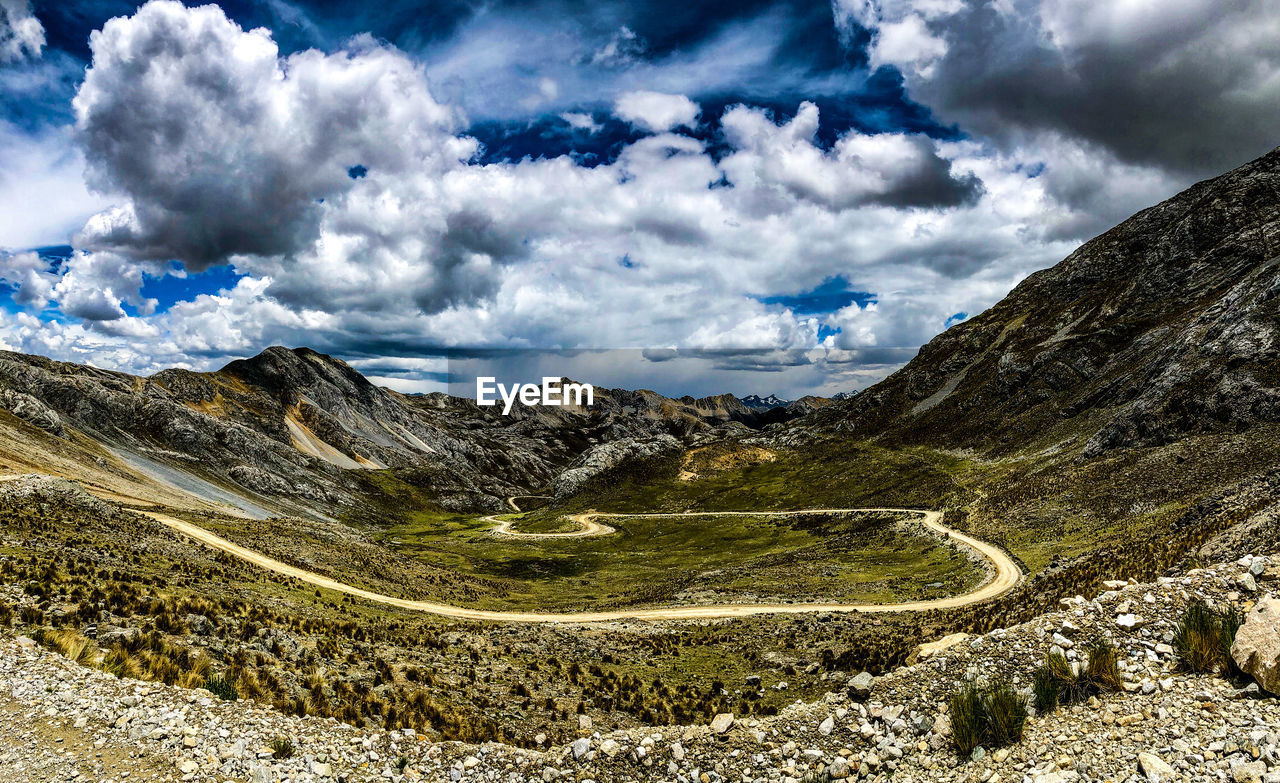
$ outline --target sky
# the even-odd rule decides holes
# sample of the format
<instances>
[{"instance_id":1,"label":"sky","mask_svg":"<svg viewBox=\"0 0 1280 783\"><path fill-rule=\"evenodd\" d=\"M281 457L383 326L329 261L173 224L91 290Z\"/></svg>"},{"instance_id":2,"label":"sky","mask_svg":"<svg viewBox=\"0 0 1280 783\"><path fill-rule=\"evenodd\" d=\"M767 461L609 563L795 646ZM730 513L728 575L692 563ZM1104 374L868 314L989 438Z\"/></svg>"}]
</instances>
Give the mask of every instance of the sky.
<instances>
[{"instance_id":1,"label":"sky","mask_svg":"<svg viewBox=\"0 0 1280 783\"><path fill-rule=\"evenodd\" d=\"M268 0L221 3L0 0L0 347L140 374L175 366L207 371L275 344L306 346L344 358L378 382L406 392L439 389L446 371L436 356L492 349L638 349L636 356L687 356L627 371L666 392L801 395L864 388L907 361L933 336L994 304L1029 273L1060 261L1087 239L1193 183L1265 154L1280 141L1280 5L1268 0L742 0L357 2Z\"/></svg>"}]
</instances>

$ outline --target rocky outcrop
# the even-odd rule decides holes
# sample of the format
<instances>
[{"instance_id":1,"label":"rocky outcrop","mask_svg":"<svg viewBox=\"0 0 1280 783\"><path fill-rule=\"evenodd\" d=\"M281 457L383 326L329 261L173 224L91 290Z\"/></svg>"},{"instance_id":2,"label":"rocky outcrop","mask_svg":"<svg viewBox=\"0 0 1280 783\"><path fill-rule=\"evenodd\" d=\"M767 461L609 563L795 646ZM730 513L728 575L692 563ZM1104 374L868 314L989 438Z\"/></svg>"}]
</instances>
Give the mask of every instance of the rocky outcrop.
<instances>
[{"instance_id":1,"label":"rocky outcrop","mask_svg":"<svg viewBox=\"0 0 1280 783\"><path fill-rule=\"evenodd\" d=\"M1245 622L1238 630L1231 651L1232 658L1240 669L1254 678L1262 688L1273 694L1280 694L1280 598L1268 596L1259 601L1248 614Z\"/></svg>"},{"instance_id":2,"label":"rocky outcrop","mask_svg":"<svg viewBox=\"0 0 1280 783\"><path fill-rule=\"evenodd\" d=\"M116 506L105 502L85 491L83 487L75 481L38 474L26 474L24 475L11 475L0 481L0 499L16 500L25 499L34 499L86 510L106 519L115 519L122 513Z\"/></svg>"},{"instance_id":3,"label":"rocky outcrop","mask_svg":"<svg viewBox=\"0 0 1280 783\"><path fill-rule=\"evenodd\" d=\"M40 429L60 437L66 438L61 419L57 413L36 398L31 395L9 389L0 390L0 406L14 415Z\"/></svg>"},{"instance_id":4,"label":"rocky outcrop","mask_svg":"<svg viewBox=\"0 0 1280 783\"><path fill-rule=\"evenodd\" d=\"M557 477L554 484L554 498L559 500L575 493L589 480L630 460L637 460L667 453L673 453L681 448L681 443L670 435L661 435L654 438L645 440L631 439L598 445L588 452L574 466Z\"/></svg>"}]
</instances>

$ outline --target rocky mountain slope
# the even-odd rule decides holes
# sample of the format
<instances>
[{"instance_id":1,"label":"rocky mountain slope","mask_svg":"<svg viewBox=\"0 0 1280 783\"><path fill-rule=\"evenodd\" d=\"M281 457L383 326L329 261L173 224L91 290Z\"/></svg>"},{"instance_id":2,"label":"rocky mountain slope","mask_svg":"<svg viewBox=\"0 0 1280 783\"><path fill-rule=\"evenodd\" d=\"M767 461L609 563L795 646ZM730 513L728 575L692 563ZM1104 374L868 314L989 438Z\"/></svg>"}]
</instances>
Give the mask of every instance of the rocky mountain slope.
<instances>
[{"instance_id":1,"label":"rocky mountain slope","mask_svg":"<svg viewBox=\"0 0 1280 783\"><path fill-rule=\"evenodd\" d=\"M0 425L8 431L24 427L27 442L35 429L62 442L85 471L105 470L179 490L259 516L275 513L326 513L325 508L353 504L360 495L359 471L387 470L428 492L442 507L458 509L503 508L503 497L545 488L576 459L600 444L644 442L659 436L687 439L717 427L759 425L763 417L731 396L670 399L649 391L599 389L592 409L515 407L510 416L443 393L409 397L374 385L342 361L308 350L273 347L250 359L235 361L215 373L199 373L173 368L146 378L11 353L0 355ZM15 432L0 441L13 445L24 440Z\"/></svg>"},{"instance_id":2,"label":"rocky mountain slope","mask_svg":"<svg viewBox=\"0 0 1280 783\"><path fill-rule=\"evenodd\" d=\"M935 337L909 364L883 382L820 413L815 420L842 433L896 442L1011 450L1024 446L1075 443L1087 459L1118 448L1166 444L1190 434L1233 432L1280 419L1280 342L1277 331L1280 307L1280 150L1219 177L1202 182L1091 240L1058 265L1030 276L990 310Z\"/></svg>"}]
</instances>

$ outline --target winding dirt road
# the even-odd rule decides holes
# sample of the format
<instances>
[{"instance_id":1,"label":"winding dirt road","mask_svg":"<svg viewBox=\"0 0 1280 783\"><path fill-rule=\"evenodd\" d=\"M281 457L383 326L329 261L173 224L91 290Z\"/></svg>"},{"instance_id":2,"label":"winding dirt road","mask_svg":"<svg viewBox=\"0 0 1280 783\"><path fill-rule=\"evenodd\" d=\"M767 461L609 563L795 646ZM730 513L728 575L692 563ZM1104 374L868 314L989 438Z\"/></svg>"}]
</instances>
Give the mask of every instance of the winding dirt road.
<instances>
[{"instance_id":1,"label":"winding dirt road","mask_svg":"<svg viewBox=\"0 0 1280 783\"><path fill-rule=\"evenodd\" d=\"M631 514L588 512L575 517L582 525L592 524L595 518L731 515L748 516L881 511L920 515L923 524L958 545L975 551L992 564L991 578L975 591L962 595L939 599L891 604L731 604L567 613L514 612L475 609L428 601L403 599L366 590L287 564L231 542L205 529L162 512L136 511L201 543L268 570L314 586L339 592L390 606L464 620L535 623L589 623L634 620L662 621L737 618L764 614L917 612L960 607L996 598L1016 586L1023 575L1017 565L999 548L944 526L941 512L890 508L857 508L853 509L812 509L778 512L703 512ZM581 530L559 534L515 534L540 537L585 535ZM0 481L19 479L22 475L0 476ZM518 510L513 498L508 501Z\"/></svg>"},{"instance_id":2,"label":"winding dirt road","mask_svg":"<svg viewBox=\"0 0 1280 783\"><path fill-rule=\"evenodd\" d=\"M496 526L490 531L495 535L524 539L572 538L605 535L616 532L615 528L595 522L593 517L604 515L588 512L584 514L573 515L568 518L578 524L578 529L566 532L527 533L514 530L515 521L501 519L496 515L484 517L485 520L494 522ZM521 511L515 501L519 498L547 498L548 496L519 495L507 498L507 502L516 513Z\"/></svg>"}]
</instances>

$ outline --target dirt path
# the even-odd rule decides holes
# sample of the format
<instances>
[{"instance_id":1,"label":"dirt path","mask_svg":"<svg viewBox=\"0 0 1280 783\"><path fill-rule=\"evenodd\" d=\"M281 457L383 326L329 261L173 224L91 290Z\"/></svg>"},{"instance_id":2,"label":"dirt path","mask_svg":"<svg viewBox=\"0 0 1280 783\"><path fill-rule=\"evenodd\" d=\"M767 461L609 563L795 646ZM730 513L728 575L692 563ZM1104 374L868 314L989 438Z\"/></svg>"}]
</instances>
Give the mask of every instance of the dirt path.
<instances>
[{"instance_id":1,"label":"dirt path","mask_svg":"<svg viewBox=\"0 0 1280 783\"><path fill-rule=\"evenodd\" d=\"M788 511L699 512L631 514L586 512L575 517L581 524L608 528L593 521L597 517L643 517L728 515L749 516L771 515L786 516L817 513L840 513L878 511L920 515L923 524L958 545L977 552L992 564L992 577L980 587L967 594L940 599L892 604L731 604L567 613L512 612L475 609L428 601L403 599L366 590L281 562L231 542L201 527L161 512L149 511L138 512L201 543L271 571L320 588L332 590L386 605L465 620L537 623L588 623L633 620L691 620L733 618L768 614L917 612L961 607L999 597L1017 585L1022 575L1017 565L999 548L944 526L941 512L887 508L819 509ZM565 534L523 534L543 537L588 534L581 530ZM19 479L20 475L0 476L0 481Z\"/></svg>"},{"instance_id":2,"label":"dirt path","mask_svg":"<svg viewBox=\"0 0 1280 783\"><path fill-rule=\"evenodd\" d=\"M973 549L992 563L994 575L980 588L964 595L932 600L892 604L733 604L565 613L513 612L473 609L429 601L410 600L384 595L352 586L278 561L228 541L203 528L159 512L142 512L165 525L212 547L264 568L318 587L333 590L391 606L466 620L538 623L587 623L632 620L690 620L744 617L763 614L916 612L959 607L995 598L1012 589L1021 579L1020 569L1002 550L941 525L942 512L887 509L816 509L772 513L780 515L861 511L886 511L921 514L923 524L959 545ZM699 512L683 514L604 514L588 512L578 516L590 524L591 517L660 516L695 516L708 514ZM735 515L758 515L762 512L729 512ZM571 534L537 534L542 535L582 535L581 530Z\"/></svg>"},{"instance_id":3,"label":"dirt path","mask_svg":"<svg viewBox=\"0 0 1280 783\"><path fill-rule=\"evenodd\" d=\"M604 515L593 512L587 512L582 514L572 515L568 518L579 525L578 529L567 532L527 533L513 530L514 520L503 520L494 515L484 517L485 520L494 522L495 526L491 532L496 535L522 539L540 539L585 537L612 534L617 531L613 528L594 521L594 517ZM527 497L534 498L545 498L549 496L538 496L524 495L508 497L507 502L516 513L521 511L515 501L519 498Z\"/></svg>"}]
</instances>

